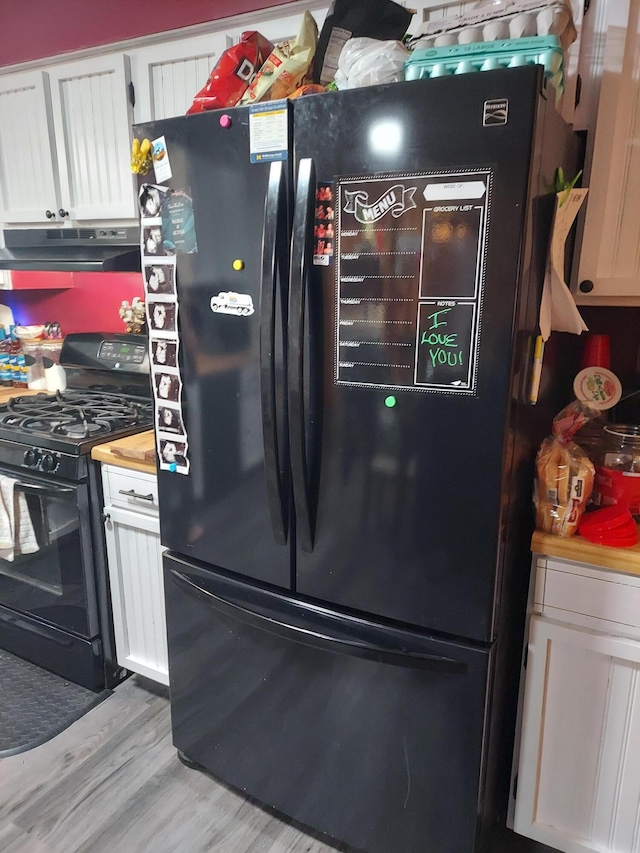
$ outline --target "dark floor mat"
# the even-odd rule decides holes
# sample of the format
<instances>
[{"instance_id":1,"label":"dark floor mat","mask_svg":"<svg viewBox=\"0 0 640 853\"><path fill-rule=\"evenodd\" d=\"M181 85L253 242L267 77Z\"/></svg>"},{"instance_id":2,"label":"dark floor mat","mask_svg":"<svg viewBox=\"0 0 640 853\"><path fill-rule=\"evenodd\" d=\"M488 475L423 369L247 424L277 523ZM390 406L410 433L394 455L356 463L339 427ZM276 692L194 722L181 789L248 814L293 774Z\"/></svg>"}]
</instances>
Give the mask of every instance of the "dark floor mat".
<instances>
[{"instance_id":1,"label":"dark floor mat","mask_svg":"<svg viewBox=\"0 0 640 853\"><path fill-rule=\"evenodd\" d=\"M33 748L49 740L110 695L111 691L107 690L97 693L67 681L33 664L0 649L0 758L19 753Z\"/></svg>"}]
</instances>

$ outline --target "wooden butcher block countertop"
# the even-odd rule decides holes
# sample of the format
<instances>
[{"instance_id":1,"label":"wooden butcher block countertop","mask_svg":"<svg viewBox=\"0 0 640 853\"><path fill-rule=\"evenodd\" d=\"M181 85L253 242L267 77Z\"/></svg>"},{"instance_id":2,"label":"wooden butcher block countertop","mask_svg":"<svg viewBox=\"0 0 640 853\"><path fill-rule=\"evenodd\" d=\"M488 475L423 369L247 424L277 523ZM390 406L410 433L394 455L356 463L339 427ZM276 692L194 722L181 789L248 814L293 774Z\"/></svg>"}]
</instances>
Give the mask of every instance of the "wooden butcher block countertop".
<instances>
[{"instance_id":1,"label":"wooden butcher block countertop","mask_svg":"<svg viewBox=\"0 0 640 853\"><path fill-rule=\"evenodd\" d=\"M24 388L12 387L6 387L0 386L0 405L7 403L11 399L16 397L31 396L37 394L47 394L47 392Z\"/></svg>"},{"instance_id":2,"label":"wooden butcher block countertop","mask_svg":"<svg viewBox=\"0 0 640 853\"><path fill-rule=\"evenodd\" d=\"M91 453L92 458L103 463L152 474L156 474L155 436L152 429L144 432L100 444L93 447Z\"/></svg>"},{"instance_id":3,"label":"wooden butcher block countertop","mask_svg":"<svg viewBox=\"0 0 640 853\"><path fill-rule=\"evenodd\" d=\"M578 535L565 538L537 531L532 536L531 549L534 553L553 557L557 557L595 566L599 566L632 574L640 575L640 544L627 548L617 548L593 544Z\"/></svg>"}]
</instances>

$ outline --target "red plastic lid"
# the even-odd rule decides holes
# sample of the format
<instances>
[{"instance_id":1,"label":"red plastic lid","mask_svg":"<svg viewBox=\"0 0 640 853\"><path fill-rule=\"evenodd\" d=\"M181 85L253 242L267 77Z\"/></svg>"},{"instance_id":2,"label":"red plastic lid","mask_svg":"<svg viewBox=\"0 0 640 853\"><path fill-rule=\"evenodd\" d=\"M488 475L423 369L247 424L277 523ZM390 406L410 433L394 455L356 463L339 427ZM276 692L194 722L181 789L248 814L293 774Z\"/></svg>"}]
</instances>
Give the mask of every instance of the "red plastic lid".
<instances>
[{"instance_id":1,"label":"red plastic lid","mask_svg":"<svg viewBox=\"0 0 640 853\"><path fill-rule=\"evenodd\" d=\"M633 535L622 537L610 537L600 540L599 544L610 547L632 547L638 543L638 533L636 529Z\"/></svg>"},{"instance_id":2,"label":"red plastic lid","mask_svg":"<svg viewBox=\"0 0 640 853\"><path fill-rule=\"evenodd\" d=\"M637 529L635 521L631 520L626 523L610 530L598 530L586 529L580 532L582 536L589 541L596 543L601 543L605 540L637 536Z\"/></svg>"},{"instance_id":3,"label":"red plastic lid","mask_svg":"<svg viewBox=\"0 0 640 853\"><path fill-rule=\"evenodd\" d=\"M615 505L585 513L582 518L579 527L579 531L581 535L585 535L582 531L610 530L633 521L632 516L628 508L619 505Z\"/></svg>"}]
</instances>

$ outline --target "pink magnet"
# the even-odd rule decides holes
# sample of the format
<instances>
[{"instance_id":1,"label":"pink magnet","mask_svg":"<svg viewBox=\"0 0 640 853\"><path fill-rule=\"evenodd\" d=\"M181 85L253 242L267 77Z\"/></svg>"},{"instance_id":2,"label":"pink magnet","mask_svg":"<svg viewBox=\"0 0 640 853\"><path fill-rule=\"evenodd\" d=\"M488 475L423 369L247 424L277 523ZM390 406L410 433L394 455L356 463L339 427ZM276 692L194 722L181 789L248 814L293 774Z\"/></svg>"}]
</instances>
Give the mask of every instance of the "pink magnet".
<instances>
[{"instance_id":1,"label":"pink magnet","mask_svg":"<svg viewBox=\"0 0 640 853\"><path fill-rule=\"evenodd\" d=\"M232 119L231 118L228 114L225 114L220 117L219 122L222 128L228 128L230 127L232 123Z\"/></svg>"}]
</instances>

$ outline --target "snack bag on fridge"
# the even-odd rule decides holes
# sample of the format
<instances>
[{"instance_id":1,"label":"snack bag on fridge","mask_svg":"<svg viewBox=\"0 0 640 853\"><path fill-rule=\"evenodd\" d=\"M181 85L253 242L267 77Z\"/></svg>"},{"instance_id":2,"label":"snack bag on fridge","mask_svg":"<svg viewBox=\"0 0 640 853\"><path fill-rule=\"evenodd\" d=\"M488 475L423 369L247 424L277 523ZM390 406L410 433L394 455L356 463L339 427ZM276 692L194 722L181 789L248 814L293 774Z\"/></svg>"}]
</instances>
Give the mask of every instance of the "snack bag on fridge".
<instances>
[{"instance_id":1,"label":"snack bag on fridge","mask_svg":"<svg viewBox=\"0 0 640 853\"><path fill-rule=\"evenodd\" d=\"M587 455L572 439L576 432L590 420L599 415L598 411L576 400L564 409L554 418L552 435L543 441L536 458L536 479L534 495L536 510L536 527L545 532L564 537L572 536L576 531L593 488L595 469Z\"/></svg>"},{"instance_id":2,"label":"snack bag on fridge","mask_svg":"<svg viewBox=\"0 0 640 853\"><path fill-rule=\"evenodd\" d=\"M209 77L205 86L195 95L193 103L187 112L187 115L220 108L235 106L238 102L273 48L273 44L256 31L248 31L242 33L239 43L224 51Z\"/></svg>"},{"instance_id":3,"label":"snack bag on fridge","mask_svg":"<svg viewBox=\"0 0 640 853\"><path fill-rule=\"evenodd\" d=\"M305 11L299 31L295 39L281 42L275 46L242 97L241 104L281 99L289 96L302 84L313 61L318 35L317 24L309 11Z\"/></svg>"}]
</instances>

